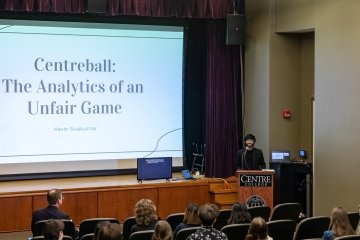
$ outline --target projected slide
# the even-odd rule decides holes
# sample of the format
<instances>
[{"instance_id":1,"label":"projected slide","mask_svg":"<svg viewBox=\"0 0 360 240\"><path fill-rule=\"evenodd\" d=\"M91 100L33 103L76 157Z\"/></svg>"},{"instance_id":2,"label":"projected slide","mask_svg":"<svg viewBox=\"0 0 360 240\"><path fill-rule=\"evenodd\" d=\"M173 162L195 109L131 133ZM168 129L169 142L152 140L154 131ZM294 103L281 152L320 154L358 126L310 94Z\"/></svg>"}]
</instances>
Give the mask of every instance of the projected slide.
<instances>
[{"instance_id":1,"label":"projected slide","mask_svg":"<svg viewBox=\"0 0 360 240\"><path fill-rule=\"evenodd\" d=\"M151 157L182 157L182 79L183 33L182 27L164 27L106 24L61 23L8 21L0 20L0 134L0 163L10 163L115 159L125 159Z\"/></svg>"}]
</instances>

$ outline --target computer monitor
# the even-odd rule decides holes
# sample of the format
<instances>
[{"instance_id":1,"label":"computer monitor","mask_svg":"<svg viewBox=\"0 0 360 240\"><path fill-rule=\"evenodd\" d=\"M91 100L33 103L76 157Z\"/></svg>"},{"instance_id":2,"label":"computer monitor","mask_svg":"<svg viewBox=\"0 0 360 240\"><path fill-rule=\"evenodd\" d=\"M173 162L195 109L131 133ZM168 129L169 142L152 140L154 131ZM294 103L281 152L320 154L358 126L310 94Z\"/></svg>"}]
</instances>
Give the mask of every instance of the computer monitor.
<instances>
[{"instance_id":1,"label":"computer monitor","mask_svg":"<svg viewBox=\"0 0 360 240\"><path fill-rule=\"evenodd\" d=\"M172 158L170 157L159 157L155 158L138 158L137 161L137 180L139 181L146 180L161 179L165 179L169 180L172 176Z\"/></svg>"},{"instance_id":2,"label":"computer monitor","mask_svg":"<svg viewBox=\"0 0 360 240\"><path fill-rule=\"evenodd\" d=\"M283 162L290 161L290 151L286 150L276 150L271 152L271 161L274 162Z\"/></svg>"}]
</instances>

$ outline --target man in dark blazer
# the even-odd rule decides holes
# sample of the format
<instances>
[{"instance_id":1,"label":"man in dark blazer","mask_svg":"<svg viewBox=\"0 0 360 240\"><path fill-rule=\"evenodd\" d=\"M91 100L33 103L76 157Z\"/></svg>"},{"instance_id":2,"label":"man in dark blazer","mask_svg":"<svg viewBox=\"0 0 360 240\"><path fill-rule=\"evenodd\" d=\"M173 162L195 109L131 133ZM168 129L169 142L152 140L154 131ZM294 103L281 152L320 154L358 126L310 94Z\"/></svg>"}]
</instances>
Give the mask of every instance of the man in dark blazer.
<instances>
[{"instance_id":1,"label":"man in dark blazer","mask_svg":"<svg viewBox=\"0 0 360 240\"><path fill-rule=\"evenodd\" d=\"M249 170L260 170L266 168L266 163L265 163L262 150L259 149L254 147L256 140L255 136L252 134L247 134L244 138L244 148L238 151L237 154L236 165L236 169Z\"/></svg>"},{"instance_id":2,"label":"man in dark blazer","mask_svg":"<svg viewBox=\"0 0 360 240\"><path fill-rule=\"evenodd\" d=\"M36 222L43 220L56 219L60 219L71 220L68 214L65 213L59 210L59 208L62 204L63 200L63 198L61 190L57 189L53 189L48 191L47 196L47 200L49 205L45 208L34 211L32 215L31 227L33 236L35 232L34 228ZM78 233L78 232L75 228L74 233L75 235L71 237L77 237Z\"/></svg>"}]
</instances>

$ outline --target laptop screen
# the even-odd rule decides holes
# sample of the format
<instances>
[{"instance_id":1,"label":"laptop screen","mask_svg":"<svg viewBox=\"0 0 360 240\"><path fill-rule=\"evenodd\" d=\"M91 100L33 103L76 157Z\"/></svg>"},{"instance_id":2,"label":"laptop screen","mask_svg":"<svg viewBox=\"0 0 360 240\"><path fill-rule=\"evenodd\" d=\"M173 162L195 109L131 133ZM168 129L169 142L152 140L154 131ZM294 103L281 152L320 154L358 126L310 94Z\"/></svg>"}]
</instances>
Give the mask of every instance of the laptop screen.
<instances>
[{"instance_id":1,"label":"laptop screen","mask_svg":"<svg viewBox=\"0 0 360 240\"><path fill-rule=\"evenodd\" d=\"M285 151L281 150L276 150L278 151L272 151L271 158L272 162L291 161L290 160L290 151L286 150Z\"/></svg>"}]
</instances>

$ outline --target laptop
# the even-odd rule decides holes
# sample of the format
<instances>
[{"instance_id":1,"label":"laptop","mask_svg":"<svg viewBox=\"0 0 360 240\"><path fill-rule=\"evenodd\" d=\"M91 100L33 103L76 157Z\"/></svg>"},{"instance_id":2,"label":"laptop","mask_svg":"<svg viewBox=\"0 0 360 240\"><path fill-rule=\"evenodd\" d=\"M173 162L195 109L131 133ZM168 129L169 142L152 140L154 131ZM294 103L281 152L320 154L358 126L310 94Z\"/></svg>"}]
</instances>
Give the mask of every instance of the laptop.
<instances>
[{"instance_id":1,"label":"laptop","mask_svg":"<svg viewBox=\"0 0 360 240\"><path fill-rule=\"evenodd\" d=\"M271 161L274 162L289 162L290 160L290 151L288 150L276 150L271 152Z\"/></svg>"},{"instance_id":2,"label":"laptop","mask_svg":"<svg viewBox=\"0 0 360 240\"><path fill-rule=\"evenodd\" d=\"M180 171L182 172L183 179L184 178L186 180L194 179L192 176L192 175L189 171L188 169Z\"/></svg>"}]
</instances>

